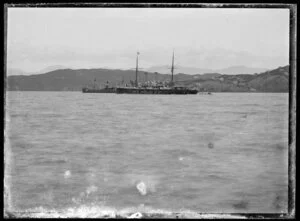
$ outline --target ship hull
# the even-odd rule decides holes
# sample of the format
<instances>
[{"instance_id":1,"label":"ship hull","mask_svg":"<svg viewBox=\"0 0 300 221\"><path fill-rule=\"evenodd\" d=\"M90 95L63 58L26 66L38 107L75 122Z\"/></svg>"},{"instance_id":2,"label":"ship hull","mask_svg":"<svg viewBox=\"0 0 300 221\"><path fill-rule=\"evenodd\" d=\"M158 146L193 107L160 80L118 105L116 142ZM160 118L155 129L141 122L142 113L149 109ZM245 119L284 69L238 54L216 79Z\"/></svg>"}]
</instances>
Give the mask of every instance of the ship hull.
<instances>
[{"instance_id":1,"label":"ship hull","mask_svg":"<svg viewBox=\"0 0 300 221\"><path fill-rule=\"evenodd\" d=\"M116 88L116 93L119 94L183 94L181 95L188 94L197 94L198 92L197 90L187 89L175 89L171 88L166 89L148 88Z\"/></svg>"}]
</instances>

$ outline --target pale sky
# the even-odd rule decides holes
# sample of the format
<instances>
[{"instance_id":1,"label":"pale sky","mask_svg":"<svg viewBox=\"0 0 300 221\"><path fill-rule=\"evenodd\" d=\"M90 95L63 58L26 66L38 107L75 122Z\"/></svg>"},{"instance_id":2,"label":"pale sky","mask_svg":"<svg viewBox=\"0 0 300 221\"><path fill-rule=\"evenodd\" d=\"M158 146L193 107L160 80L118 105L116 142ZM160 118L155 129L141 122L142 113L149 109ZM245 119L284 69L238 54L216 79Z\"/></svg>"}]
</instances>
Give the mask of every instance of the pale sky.
<instances>
[{"instance_id":1,"label":"pale sky","mask_svg":"<svg viewBox=\"0 0 300 221\"><path fill-rule=\"evenodd\" d=\"M183 66L215 69L238 65L244 65L249 67L272 68L289 64L289 9L256 9L238 8L234 9L210 8L8 8L7 39L7 60L8 68L14 68L29 72L34 72L55 65L61 65L70 68L135 68L136 51L140 51L140 66L145 68L161 65L170 65L173 48L175 50L176 64Z\"/></svg>"}]
</instances>

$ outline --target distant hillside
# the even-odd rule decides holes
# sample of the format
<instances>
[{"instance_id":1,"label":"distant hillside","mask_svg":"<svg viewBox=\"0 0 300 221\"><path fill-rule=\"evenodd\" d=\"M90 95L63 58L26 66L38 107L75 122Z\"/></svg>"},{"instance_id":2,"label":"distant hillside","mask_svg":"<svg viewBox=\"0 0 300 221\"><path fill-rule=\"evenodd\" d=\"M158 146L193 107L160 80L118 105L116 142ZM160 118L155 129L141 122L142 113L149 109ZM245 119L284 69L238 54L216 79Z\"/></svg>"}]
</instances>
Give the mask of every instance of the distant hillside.
<instances>
[{"instance_id":1,"label":"distant hillside","mask_svg":"<svg viewBox=\"0 0 300 221\"><path fill-rule=\"evenodd\" d=\"M280 67L276 69L259 74L249 75L251 74L229 75L217 75L209 79L205 79L201 78L190 80L183 80L176 83L184 86L197 88L200 91L223 92L289 92L289 66L284 67Z\"/></svg>"},{"instance_id":2,"label":"distant hillside","mask_svg":"<svg viewBox=\"0 0 300 221\"><path fill-rule=\"evenodd\" d=\"M128 83L135 80L135 70L120 70L98 69L79 69L75 70L69 69L60 69L43 74L39 74L26 76L9 76L7 79L7 89L13 91L17 90L24 91L79 91L84 86L92 85L95 79L98 86L103 87L106 82L109 81L110 85L115 86L122 83ZM289 70L289 66L277 68L277 69L259 74L252 75L248 74L232 75L226 75L218 73L210 73L191 75L182 73L174 75L174 80L176 84L186 86L191 88L194 87L201 91L224 92L246 92L250 91L267 92L288 92ZM159 81L170 80L170 75L150 72L141 72L139 74L139 82L142 82L146 80L157 80Z\"/></svg>"},{"instance_id":3,"label":"distant hillside","mask_svg":"<svg viewBox=\"0 0 300 221\"><path fill-rule=\"evenodd\" d=\"M227 74L231 75L240 74L250 74L259 73L267 71L267 69L265 68L255 68L243 66L232 66L227 68L219 69L206 69L189 67L179 66L175 66L177 67L176 71L179 72L192 75L198 74L213 73ZM166 65L162 66L154 66L147 69L146 70L150 72L157 72L165 74L170 73L170 67Z\"/></svg>"},{"instance_id":4,"label":"distant hillside","mask_svg":"<svg viewBox=\"0 0 300 221\"><path fill-rule=\"evenodd\" d=\"M40 74L25 76L9 76L7 79L7 86L8 90L35 91L76 91L81 90L83 86L88 86L94 84L94 80L96 79L96 83L99 87L103 87L107 80L113 86L122 82L128 83L135 80L135 71L131 70L121 70L99 69L79 69L75 70L69 69L62 69L49 72L44 74ZM160 74L148 73L147 80L152 80L156 79L160 81L170 79L170 75L164 75ZM144 72L139 72L139 81L144 81L146 77Z\"/></svg>"},{"instance_id":5,"label":"distant hillside","mask_svg":"<svg viewBox=\"0 0 300 221\"><path fill-rule=\"evenodd\" d=\"M240 74L252 74L259 73L267 71L267 69L265 68L255 68L243 66L232 66L230 67L216 70L215 72L223 74L231 75Z\"/></svg>"},{"instance_id":6,"label":"distant hillside","mask_svg":"<svg viewBox=\"0 0 300 221\"><path fill-rule=\"evenodd\" d=\"M265 72L259 75L255 78L248 82L248 85L258 90L258 91L269 92L269 91L276 92L287 92L289 89L289 66L284 66L286 67L281 67L277 69Z\"/></svg>"},{"instance_id":7,"label":"distant hillside","mask_svg":"<svg viewBox=\"0 0 300 221\"><path fill-rule=\"evenodd\" d=\"M192 75L199 74L210 73L215 72L211 69L206 69L190 67L185 67L177 65L176 68L176 72L184 73L187 74ZM170 66L166 65L162 65L164 66L154 66L147 69L146 70L146 71L153 72L158 72L164 74L169 74L171 73Z\"/></svg>"}]
</instances>

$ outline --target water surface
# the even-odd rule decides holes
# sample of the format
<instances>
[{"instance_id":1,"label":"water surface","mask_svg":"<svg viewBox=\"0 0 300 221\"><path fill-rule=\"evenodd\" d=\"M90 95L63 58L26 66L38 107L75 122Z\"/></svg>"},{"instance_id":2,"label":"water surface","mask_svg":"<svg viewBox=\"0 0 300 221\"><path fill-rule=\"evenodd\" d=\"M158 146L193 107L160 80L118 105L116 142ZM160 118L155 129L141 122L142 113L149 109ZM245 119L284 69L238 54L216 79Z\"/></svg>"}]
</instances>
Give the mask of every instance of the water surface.
<instances>
[{"instance_id":1,"label":"water surface","mask_svg":"<svg viewBox=\"0 0 300 221\"><path fill-rule=\"evenodd\" d=\"M215 93L211 95L128 95L106 94L85 94L78 92L7 92L6 120L7 138L6 146L10 151L10 169L6 174L10 181L11 211L68 211L75 208L85 208L85 211L112 208L119 210L130 208L166 211L192 211L208 213L272 213L287 212L288 166L288 94L256 93ZM139 191L137 187L140 183L145 190Z\"/></svg>"}]
</instances>

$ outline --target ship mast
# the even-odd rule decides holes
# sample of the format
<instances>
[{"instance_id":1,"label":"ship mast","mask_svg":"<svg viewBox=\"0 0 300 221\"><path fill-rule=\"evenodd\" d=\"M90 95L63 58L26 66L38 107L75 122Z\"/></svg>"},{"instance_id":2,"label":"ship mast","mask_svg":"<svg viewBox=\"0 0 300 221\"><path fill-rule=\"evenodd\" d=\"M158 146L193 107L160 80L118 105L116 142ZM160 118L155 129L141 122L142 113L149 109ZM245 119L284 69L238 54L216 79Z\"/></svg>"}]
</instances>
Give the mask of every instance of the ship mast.
<instances>
[{"instance_id":1,"label":"ship mast","mask_svg":"<svg viewBox=\"0 0 300 221\"><path fill-rule=\"evenodd\" d=\"M138 79L137 81L138 75L138 58L139 52L137 52L136 65L136 75L135 86L138 87Z\"/></svg>"},{"instance_id":2,"label":"ship mast","mask_svg":"<svg viewBox=\"0 0 300 221\"><path fill-rule=\"evenodd\" d=\"M171 72L172 74L171 79L171 83L173 83L173 79L174 65L174 49L173 51L172 63Z\"/></svg>"}]
</instances>

